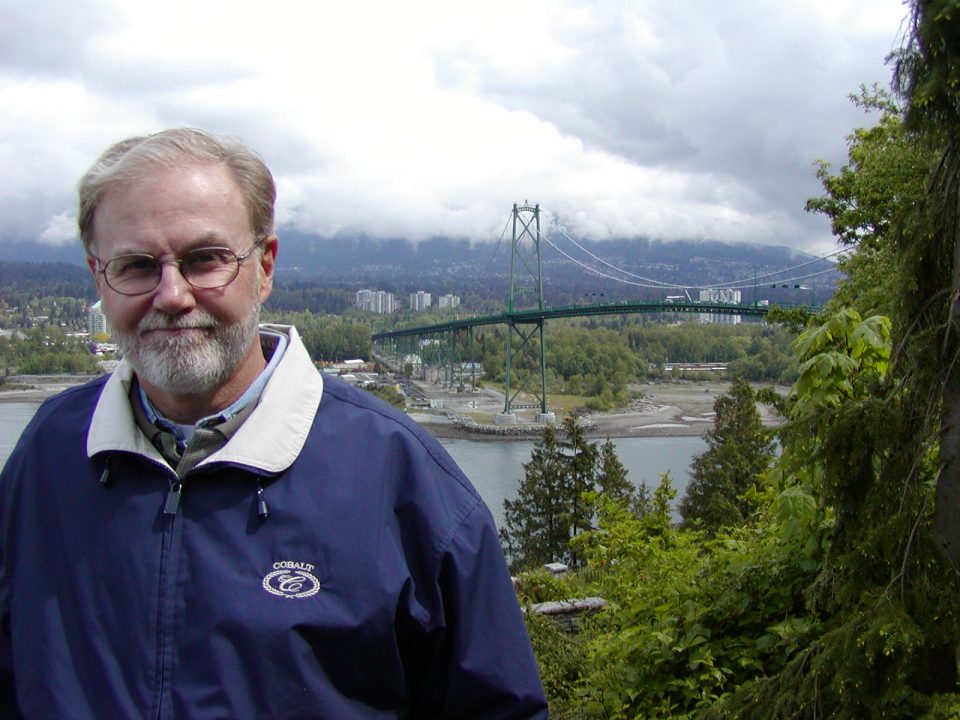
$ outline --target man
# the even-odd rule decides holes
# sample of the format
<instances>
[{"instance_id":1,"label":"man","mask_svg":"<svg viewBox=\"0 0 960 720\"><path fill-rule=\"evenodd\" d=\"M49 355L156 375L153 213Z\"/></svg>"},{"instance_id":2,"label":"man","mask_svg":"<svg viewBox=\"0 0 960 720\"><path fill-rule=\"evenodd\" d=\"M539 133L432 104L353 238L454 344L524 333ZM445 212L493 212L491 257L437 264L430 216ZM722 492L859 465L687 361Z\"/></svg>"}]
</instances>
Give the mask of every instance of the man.
<instances>
[{"instance_id":1,"label":"man","mask_svg":"<svg viewBox=\"0 0 960 720\"><path fill-rule=\"evenodd\" d=\"M80 180L80 232L102 305L124 358L115 372L43 403L0 476L0 684L6 716L37 718L545 718L545 700L490 514L459 469L436 442L407 419L366 394L317 373L293 327L258 326L260 304L270 295L278 245L273 229L274 183L262 161L245 147L192 130L173 130L117 143Z\"/></svg>"}]
</instances>

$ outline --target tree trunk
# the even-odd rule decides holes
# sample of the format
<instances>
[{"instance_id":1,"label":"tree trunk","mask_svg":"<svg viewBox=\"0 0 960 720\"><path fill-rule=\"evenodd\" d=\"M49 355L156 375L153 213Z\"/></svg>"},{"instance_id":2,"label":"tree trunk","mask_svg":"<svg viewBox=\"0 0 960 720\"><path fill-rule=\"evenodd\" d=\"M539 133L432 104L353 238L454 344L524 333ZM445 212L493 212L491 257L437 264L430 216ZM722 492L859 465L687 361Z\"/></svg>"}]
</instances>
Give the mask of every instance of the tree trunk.
<instances>
[{"instance_id":1,"label":"tree trunk","mask_svg":"<svg viewBox=\"0 0 960 720\"><path fill-rule=\"evenodd\" d=\"M960 566L960 451L960 381L956 368L948 379L943 395L942 402L940 442L941 466L935 493L934 529L955 565Z\"/></svg>"},{"instance_id":2,"label":"tree trunk","mask_svg":"<svg viewBox=\"0 0 960 720\"><path fill-rule=\"evenodd\" d=\"M943 210L952 209L952 217L942 226L950 230L953 237L953 255L950 306L941 361L946 368L951 368L945 382L942 397L940 435L940 458L941 464L935 492L934 530L956 566L960 567L960 364L954 363L960 344L958 333L960 326L960 194L954 181L952 169L958 164L957 144L955 140L949 143L947 152L954 157L944 158L943 168L947 179L946 185L947 195L944 199Z\"/></svg>"}]
</instances>

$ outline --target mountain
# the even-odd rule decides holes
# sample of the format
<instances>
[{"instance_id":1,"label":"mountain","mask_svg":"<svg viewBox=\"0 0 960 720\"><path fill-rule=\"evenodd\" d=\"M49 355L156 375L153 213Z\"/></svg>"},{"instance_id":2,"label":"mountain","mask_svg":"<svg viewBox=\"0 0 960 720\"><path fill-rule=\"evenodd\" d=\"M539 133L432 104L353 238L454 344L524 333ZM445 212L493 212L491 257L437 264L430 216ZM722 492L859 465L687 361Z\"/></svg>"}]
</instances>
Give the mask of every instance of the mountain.
<instances>
[{"instance_id":1,"label":"mountain","mask_svg":"<svg viewBox=\"0 0 960 720\"><path fill-rule=\"evenodd\" d=\"M840 276L831 261L780 246L681 241L665 242L636 238L570 243L540 242L544 296L552 305L582 301L583 297L601 295L608 300L655 298L677 290L656 290L657 281L690 288L740 281L744 300L753 299L755 282L757 299L768 299L774 302L810 302L812 294L819 303L830 297ZM403 294L423 289L436 295L449 293L505 299L509 292L511 242L481 244L441 237L414 244L401 239L377 240L362 238L325 239L285 232L278 260L278 276L282 282L316 279L356 288L367 287ZM535 267L535 257L527 250L527 266Z\"/></svg>"},{"instance_id":2,"label":"mountain","mask_svg":"<svg viewBox=\"0 0 960 720\"><path fill-rule=\"evenodd\" d=\"M663 242L636 238L593 241L540 242L544 298L550 305L581 303L585 297L609 300L652 299L680 291L656 288L654 280L691 288L739 281L744 300L767 299L773 302L822 302L830 296L839 276L831 262L785 247L686 241ZM460 295L465 306L475 310L502 308L509 293L511 254L510 241L482 244L440 237L415 244L402 239L377 240L361 237L322 238L284 230L281 241L277 270L277 288L337 287L345 298L361 287L396 292L404 305L405 295L422 289L437 296L448 293ZM8 280L17 277L23 281L49 270L30 272L30 265L65 264L83 272L70 272L69 283L85 281L91 287L79 245L55 246L24 243L0 243L0 261L18 261L16 269L7 273ZM518 268L535 267L535 258L528 247L516 263ZM518 270L518 282L529 281L530 275ZM49 281L49 274L36 279Z\"/></svg>"},{"instance_id":3,"label":"mountain","mask_svg":"<svg viewBox=\"0 0 960 720\"><path fill-rule=\"evenodd\" d=\"M84 254L79 239L77 242L58 245L52 245L44 243L16 241L0 241L0 261L13 262L46 263L63 263L85 267Z\"/></svg>"},{"instance_id":4,"label":"mountain","mask_svg":"<svg viewBox=\"0 0 960 720\"><path fill-rule=\"evenodd\" d=\"M62 262L14 262L0 261L0 300L11 305L17 305L25 298L44 296L91 299L95 296L94 285L90 272L86 267Z\"/></svg>"}]
</instances>

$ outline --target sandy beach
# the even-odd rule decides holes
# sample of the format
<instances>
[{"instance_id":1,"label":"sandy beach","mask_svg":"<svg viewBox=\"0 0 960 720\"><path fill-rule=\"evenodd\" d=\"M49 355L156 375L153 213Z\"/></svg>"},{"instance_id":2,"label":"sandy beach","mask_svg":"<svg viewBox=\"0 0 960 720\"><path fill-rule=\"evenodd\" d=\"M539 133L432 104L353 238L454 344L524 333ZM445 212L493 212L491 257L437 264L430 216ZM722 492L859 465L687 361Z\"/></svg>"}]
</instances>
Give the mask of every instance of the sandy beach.
<instances>
[{"instance_id":1,"label":"sandy beach","mask_svg":"<svg viewBox=\"0 0 960 720\"><path fill-rule=\"evenodd\" d=\"M0 403L39 403L56 394L76 385L82 384L96 377L95 375L21 375L8 377L0 387Z\"/></svg>"},{"instance_id":2,"label":"sandy beach","mask_svg":"<svg viewBox=\"0 0 960 720\"><path fill-rule=\"evenodd\" d=\"M720 381L648 383L633 386L643 395L628 407L601 413L588 413L580 416L588 436L596 438L605 437L683 436L704 435L713 425L715 400L729 389L729 383ZM417 383L429 400L442 403L442 408L412 412L410 416L439 437L479 437L491 434L499 439L538 437L543 427L535 422L537 410L519 410L517 425L495 426L495 416L503 410L503 393L489 388L483 388L478 391L461 393L443 390L430 383ZM782 420L771 406L761 405L759 409L765 426L777 426ZM778 391L785 395L787 388L778 386ZM561 423L563 418L558 412L556 420Z\"/></svg>"}]
</instances>

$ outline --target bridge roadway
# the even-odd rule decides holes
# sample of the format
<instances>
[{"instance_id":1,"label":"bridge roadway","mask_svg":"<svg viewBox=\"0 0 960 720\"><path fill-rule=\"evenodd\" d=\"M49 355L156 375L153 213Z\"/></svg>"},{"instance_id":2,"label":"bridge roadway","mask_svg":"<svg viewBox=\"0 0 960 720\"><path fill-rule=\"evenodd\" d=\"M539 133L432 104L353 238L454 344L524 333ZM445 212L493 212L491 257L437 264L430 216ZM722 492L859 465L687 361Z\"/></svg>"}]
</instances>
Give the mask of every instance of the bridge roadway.
<instances>
[{"instance_id":1,"label":"bridge roadway","mask_svg":"<svg viewBox=\"0 0 960 720\"><path fill-rule=\"evenodd\" d=\"M656 313L697 313L720 314L763 317L770 310L768 305L745 303L638 301L628 301L617 303L563 306L552 308L522 310L494 315L465 318L424 326L411 327L372 334L373 342L404 337L419 336L498 324L532 324L548 319L587 316Z\"/></svg>"}]
</instances>

